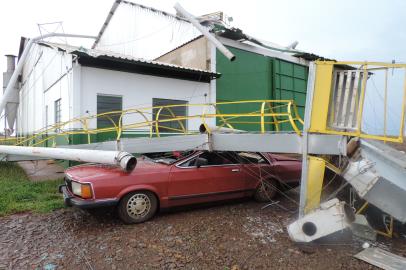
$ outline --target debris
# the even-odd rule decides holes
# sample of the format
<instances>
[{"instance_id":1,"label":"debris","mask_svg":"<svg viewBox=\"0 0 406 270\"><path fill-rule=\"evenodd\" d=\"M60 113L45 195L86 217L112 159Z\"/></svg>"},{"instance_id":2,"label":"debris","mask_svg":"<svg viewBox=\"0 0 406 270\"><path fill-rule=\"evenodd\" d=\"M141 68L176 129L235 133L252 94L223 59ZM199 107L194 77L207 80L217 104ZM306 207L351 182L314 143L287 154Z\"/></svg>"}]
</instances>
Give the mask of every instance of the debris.
<instances>
[{"instance_id":1,"label":"debris","mask_svg":"<svg viewBox=\"0 0 406 270\"><path fill-rule=\"evenodd\" d=\"M383 143L370 141L361 140L360 149L360 155L350 161L343 174L344 179L352 185L357 192L359 196L401 222L406 222L406 213L403 206L406 204L406 183L404 180L406 173L406 154L400 152Z\"/></svg>"},{"instance_id":2,"label":"debris","mask_svg":"<svg viewBox=\"0 0 406 270\"><path fill-rule=\"evenodd\" d=\"M371 227L366 218L364 215L357 214L356 213L354 222L351 225L351 229L354 235L367 240L376 241L377 232Z\"/></svg>"},{"instance_id":3,"label":"debris","mask_svg":"<svg viewBox=\"0 0 406 270\"><path fill-rule=\"evenodd\" d=\"M51 263L48 264L47 263L44 267L44 270L55 270L57 266L55 264Z\"/></svg>"},{"instance_id":4,"label":"debris","mask_svg":"<svg viewBox=\"0 0 406 270\"><path fill-rule=\"evenodd\" d=\"M283 228L279 223L272 221L267 221L260 216L256 217L247 216L247 223L242 226L245 232L252 236L252 238L258 240L263 244L272 243L276 242L276 235L283 233Z\"/></svg>"},{"instance_id":5,"label":"debris","mask_svg":"<svg viewBox=\"0 0 406 270\"><path fill-rule=\"evenodd\" d=\"M370 247L370 244L368 242L364 242L366 243L363 243L362 248L366 249Z\"/></svg>"},{"instance_id":6,"label":"debris","mask_svg":"<svg viewBox=\"0 0 406 270\"><path fill-rule=\"evenodd\" d=\"M344 202L340 202L337 198L331 200L321 204L319 209L314 210L300 219L297 220L288 226L288 232L291 239L296 242L310 242L317 239L331 234L338 231L346 229L354 219L352 210Z\"/></svg>"},{"instance_id":7,"label":"debris","mask_svg":"<svg viewBox=\"0 0 406 270\"><path fill-rule=\"evenodd\" d=\"M354 256L354 257L386 270L401 270L406 269L406 258L402 257L381 249L379 248L367 248L362 251Z\"/></svg>"}]
</instances>

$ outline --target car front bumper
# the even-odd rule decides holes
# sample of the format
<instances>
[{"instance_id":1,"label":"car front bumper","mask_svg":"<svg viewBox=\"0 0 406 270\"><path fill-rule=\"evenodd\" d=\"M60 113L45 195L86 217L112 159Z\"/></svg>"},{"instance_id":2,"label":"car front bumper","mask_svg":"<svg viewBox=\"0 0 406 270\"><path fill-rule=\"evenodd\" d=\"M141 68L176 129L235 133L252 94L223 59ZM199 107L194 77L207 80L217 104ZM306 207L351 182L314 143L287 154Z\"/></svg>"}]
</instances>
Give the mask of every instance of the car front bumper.
<instances>
[{"instance_id":1,"label":"car front bumper","mask_svg":"<svg viewBox=\"0 0 406 270\"><path fill-rule=\"evenodd\" d=\"M118 200L114 199L99 200L91 199L83 199L76 197L70 193L66 185L60 185L59 188L59 192L63 194L64 202L66 206L72 206L84 209L103 207L114 206L118 204Z\"/></svg>"}]
</instances>

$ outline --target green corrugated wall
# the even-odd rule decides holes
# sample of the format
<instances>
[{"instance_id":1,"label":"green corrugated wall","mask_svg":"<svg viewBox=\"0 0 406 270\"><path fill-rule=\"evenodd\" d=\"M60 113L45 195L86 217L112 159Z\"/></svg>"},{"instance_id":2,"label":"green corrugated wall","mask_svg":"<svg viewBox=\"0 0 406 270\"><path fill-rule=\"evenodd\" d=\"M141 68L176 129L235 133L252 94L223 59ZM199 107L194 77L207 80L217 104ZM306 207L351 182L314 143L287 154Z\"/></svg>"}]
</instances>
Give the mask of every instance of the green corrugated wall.
<instances>
[{"instance_id":1,"label":"green corrugated wall","mask_svg":"<svg viewBox=\"0 0 406 270\"><path fill-rule=\"evenodd\" d=\"M265 56L229 47L229 48L236 56L236 60L232 63L217 50L217 72L222 74L221 78L217 79L217 102L262 99L293 99L298 106L299 113L303 118L306 95L308 67L292 63L286 61ZM250 112L255 111L260 109L258 104L246 105L218 106L222 113ZM252 131L258 131L261 125L257 124L239 123L241 124L232 124L235 128ZM234 121L247 122L260 121L252 118L246 119L239 118ZM290 124L282 124L282 130L292 131ZM267 125L267 130L272 130L271 125ZM221 124L219 118L217 124ZM270 122L270 119L265 120Z\"/></svg>"}]
</instances>

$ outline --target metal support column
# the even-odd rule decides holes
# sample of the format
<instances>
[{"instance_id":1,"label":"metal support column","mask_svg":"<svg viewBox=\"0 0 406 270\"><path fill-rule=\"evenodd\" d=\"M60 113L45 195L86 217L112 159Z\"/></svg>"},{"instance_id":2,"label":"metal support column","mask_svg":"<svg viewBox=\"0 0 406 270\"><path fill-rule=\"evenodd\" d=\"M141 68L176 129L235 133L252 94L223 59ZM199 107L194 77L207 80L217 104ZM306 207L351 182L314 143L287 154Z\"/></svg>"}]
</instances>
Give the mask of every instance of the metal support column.
<instances>
[{"instance_id":1,"label":"metal support column","mask_svg":"<svg viewBox=\"0 0 406 270\"><path fill-rule=\"evenodd\" d=\"M304 216L307 198L306 193L307 195L308 171L308 132L310 128L311 116L312 112L313 94L314 90L315 78L316 66L314 62L311 62L309 66L306 103L304 119L303 131L302 142L302 169L300 191L299 216L299 218Z\"/></svg>"}]
</instances>

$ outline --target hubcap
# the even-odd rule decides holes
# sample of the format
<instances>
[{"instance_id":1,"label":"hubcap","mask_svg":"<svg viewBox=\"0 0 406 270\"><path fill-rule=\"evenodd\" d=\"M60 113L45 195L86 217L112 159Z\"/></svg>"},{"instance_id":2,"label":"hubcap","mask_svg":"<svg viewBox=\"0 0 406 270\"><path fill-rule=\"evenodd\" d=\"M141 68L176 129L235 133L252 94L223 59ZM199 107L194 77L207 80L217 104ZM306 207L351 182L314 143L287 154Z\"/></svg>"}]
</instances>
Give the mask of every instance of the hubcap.
<instances>
[{"instance_id":1,"label":"hubcap","mask_svg":"<svg viewBox=\"0 0 406 270\"><path fill-rule=\"evenodd\" d=\"M148 196L144 194L136 194L131 197L130 198L127 203L127 212L131 217L136 218L141 218L148 214L150 210L151 206L150 200Z\"/></svg>"}]
</instances>

